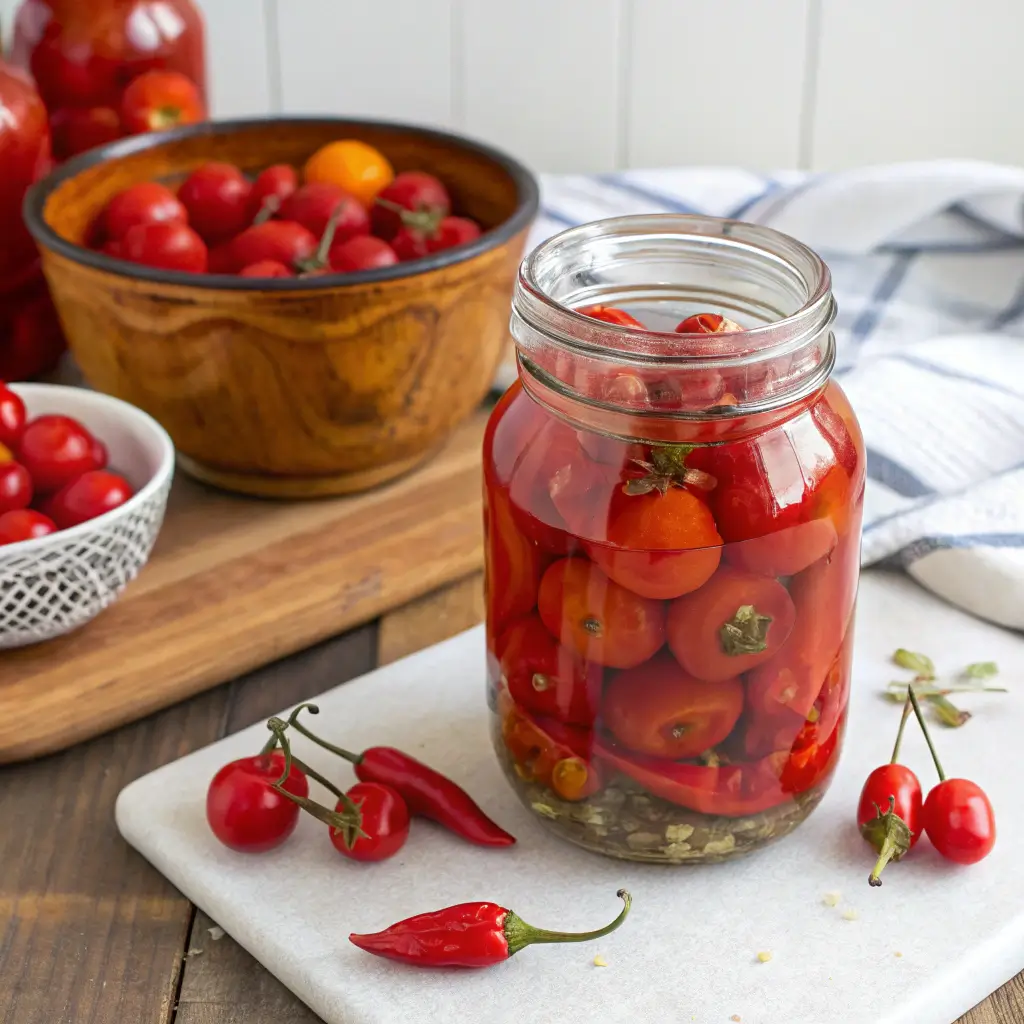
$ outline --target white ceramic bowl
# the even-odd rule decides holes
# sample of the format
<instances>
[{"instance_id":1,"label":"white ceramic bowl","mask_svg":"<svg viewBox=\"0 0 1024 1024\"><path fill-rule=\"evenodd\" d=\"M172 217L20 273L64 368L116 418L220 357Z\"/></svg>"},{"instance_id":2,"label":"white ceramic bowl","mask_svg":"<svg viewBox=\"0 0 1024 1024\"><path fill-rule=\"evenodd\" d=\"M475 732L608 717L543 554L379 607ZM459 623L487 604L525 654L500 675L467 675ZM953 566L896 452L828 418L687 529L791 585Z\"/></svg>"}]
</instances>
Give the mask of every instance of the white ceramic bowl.
<instances>
[{"instance_id":1,"label":"white ceramic bowl","mask_svg":"<svg viewBox=\"0 0 1024 1024\"><path fill-rule=\"evenodd\" d=\"M92 520L41 538L0 547L0 649L18 647L50 639L80 627L114 602L147 561L162 523L174 470L174 448L166 431L146 413L118 399L81 388L41 384L13 384L10 388L23 398L29 419L45 414L63 414L78 420L108 447L110 469L126 477L136 494L123 505Z\"/></svg>"}]
</instances>

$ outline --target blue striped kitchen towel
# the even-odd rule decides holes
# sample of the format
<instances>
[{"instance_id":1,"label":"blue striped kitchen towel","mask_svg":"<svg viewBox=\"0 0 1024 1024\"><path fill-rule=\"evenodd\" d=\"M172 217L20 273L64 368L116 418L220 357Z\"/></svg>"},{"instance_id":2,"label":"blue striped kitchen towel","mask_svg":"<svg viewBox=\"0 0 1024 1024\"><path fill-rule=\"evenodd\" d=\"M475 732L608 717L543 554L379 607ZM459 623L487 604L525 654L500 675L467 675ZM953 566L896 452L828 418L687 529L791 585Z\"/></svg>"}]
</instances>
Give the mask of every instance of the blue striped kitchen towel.
<instances>
[{"instance_id":1,"label":"blue striped kitchen towel","mask_svg":"<svg viewBox=\"0 0 1024 1024\"><path fill-rule=\"evenodd\" d=\"M902 567L924 586L974 614L1015 629L1024 629L1024 169L964 161L940 161L876 167L827 175L784 173L765 179L737 169L674 169L595 176L548 176L542 180L542 215L533 232L532 245L568 226L606 217L656 211L706 213L769 225L794 236L818 251L831 267L839 307L837 375L860 417L868 450L863 564Z\"/></svg>"}]
</instances>

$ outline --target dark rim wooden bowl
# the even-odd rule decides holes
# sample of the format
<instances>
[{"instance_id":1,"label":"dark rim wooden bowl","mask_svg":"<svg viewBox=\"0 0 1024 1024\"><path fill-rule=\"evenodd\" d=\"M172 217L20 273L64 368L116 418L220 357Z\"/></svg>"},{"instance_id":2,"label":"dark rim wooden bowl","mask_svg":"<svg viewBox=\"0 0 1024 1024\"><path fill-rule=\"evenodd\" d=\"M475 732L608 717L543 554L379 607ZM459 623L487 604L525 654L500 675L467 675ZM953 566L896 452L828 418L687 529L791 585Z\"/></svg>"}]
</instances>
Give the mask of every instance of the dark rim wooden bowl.
<instances>
[{"instance_id":1,"label":"dark rim wooden bowl","mask_svg":"<svg viewBox=\"0 0 1024 1024\"><path fill-rule=\"evenodd\" d=\"M42 264L71 349L91 386L141 407L163 425L174 440L183 470L227 489L264 496L301 497L359 491L401 475L434 452L491 388L497 367L508 350L508 311L516 273L538 205L538 183L519 162L489 147L449 133L389 122L309 117L216 122L122 140L74 158L28 192L25 219L41 250ZM92 223L112 196L137 181L157 179L173 183L207 160L230 160L249 172L280 161L300 163L324 142L345 137L361 138L382 148L399 170L421 166L446 180L456 209L479 220L485 232L471 244L387 268L303 279L248 279L227 275L197 275L138 266L85 247Z\"/></svg>"},{"instance_id":2,"label":"dark rim wooden bowl","mask_svg":"<svg viewBox=\"0 0 1024 1024\"><path fill-rule=\"evenodd\" d=\"M363 119L304 116L280 118L257 118L207 122L157 133L134 136L101 146L67 161L27 192L23 206L24 220L37 243L79 263L138 279L193 287L238 290L280 291L312 290L390 280L427 272L467 260L505 243L532 224L539 209L539 191L536 178L522 163L495 148L453 133L397 122ZM220 274L199 275L151 268L125 262L72 242L57 233L44 218L47 200L61 185L91 168L186 138L209 138L266 127L267 122L332 126L340 139L349 131L376 129L447 142L499 164L515 182L520 197L518 207L511 217L470 244L420 259L373 270L300 279L252 279Z\"/></svg>"}]
</instances>

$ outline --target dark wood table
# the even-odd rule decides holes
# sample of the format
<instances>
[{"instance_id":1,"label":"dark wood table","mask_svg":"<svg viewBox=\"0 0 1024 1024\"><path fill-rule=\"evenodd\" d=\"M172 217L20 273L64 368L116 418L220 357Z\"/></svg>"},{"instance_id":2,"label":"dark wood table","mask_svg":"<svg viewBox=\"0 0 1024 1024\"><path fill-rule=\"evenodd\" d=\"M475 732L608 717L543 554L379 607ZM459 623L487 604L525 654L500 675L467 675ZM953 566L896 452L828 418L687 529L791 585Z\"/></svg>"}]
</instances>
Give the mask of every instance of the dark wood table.
<instances>
[{"instance_id":1,"label":"dark wood table","mask_svg":"<svg viewBox=\"0 0 1024 1024\"><path fill-rule=\"evenodd\" d=\"M422 599L379 620L111 734L37 762L0 769L0 1024L314 1024L319 1019L119 838L113 822L113 803L123 785L159 766L369 670L445 638L480 621L482 610L480 578L475 576ZM960 1024L1017 1024L1024 1021L1024 975L1019 976L961 1019Z\"/></svg>"}]
</instances>

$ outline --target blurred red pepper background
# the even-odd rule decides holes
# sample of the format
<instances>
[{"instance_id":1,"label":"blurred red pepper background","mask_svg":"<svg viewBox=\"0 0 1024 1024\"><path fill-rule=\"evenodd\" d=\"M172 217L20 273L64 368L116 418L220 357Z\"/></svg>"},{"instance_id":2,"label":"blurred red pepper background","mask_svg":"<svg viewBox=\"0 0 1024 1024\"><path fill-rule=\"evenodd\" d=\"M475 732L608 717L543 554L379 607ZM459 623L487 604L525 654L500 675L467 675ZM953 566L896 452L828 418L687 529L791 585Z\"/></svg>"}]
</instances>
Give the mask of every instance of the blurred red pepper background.
<instances>
[{"instance_id":1,"label":"blurred red pepper background","mask_svg":"<svg viewBox=\"0 0 1024 1024\"><path fill-rule=\"evenodd\" d=\"M0 59L0 380L25 380L43 375L55 369L66 344L40 268L37 249L22 221L22 206L26 190L58 161L145 128L165 128L206 118L204 21L192 0L167 0L157 6L142 0L22 0L14 18L10 63Z\"/></svg>"}]
</instances>

